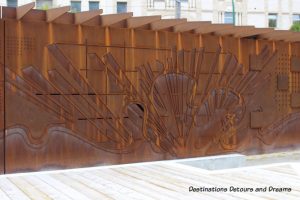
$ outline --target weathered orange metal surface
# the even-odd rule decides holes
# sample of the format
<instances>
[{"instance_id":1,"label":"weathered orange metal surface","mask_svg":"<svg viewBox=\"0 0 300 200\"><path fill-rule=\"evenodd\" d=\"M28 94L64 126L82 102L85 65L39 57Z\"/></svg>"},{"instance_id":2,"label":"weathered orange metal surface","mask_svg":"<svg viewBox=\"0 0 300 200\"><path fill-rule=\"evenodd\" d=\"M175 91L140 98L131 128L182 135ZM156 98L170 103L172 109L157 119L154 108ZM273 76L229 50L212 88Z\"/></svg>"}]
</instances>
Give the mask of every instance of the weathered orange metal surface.
<instances>
[{"instance_id":1,"label":"weathered orange metal surface","mask_svg":"<svg viewBox=\"0 0 300 200\"><path fill-rule=\"evenodd\" d=\"M300 49L298 33L276 31L271 29L258 29L251 27L237 27L229 25L212 24L208 22L188 22L183 19L162 19L158 16L140 17L132 17L132 13L101 15L102 11L75 13L68 13L68 6L45 11L33 9L34 3L16 8L3 7L0 23L0 55L1 65L0 116L1 139L0 146L0 169L2 173L7 173L55 168L65 168L193 157L232 152L238 152L250 154L276 151L285 148L296 148L300 143Z\"/></svg>"}]
</instances>

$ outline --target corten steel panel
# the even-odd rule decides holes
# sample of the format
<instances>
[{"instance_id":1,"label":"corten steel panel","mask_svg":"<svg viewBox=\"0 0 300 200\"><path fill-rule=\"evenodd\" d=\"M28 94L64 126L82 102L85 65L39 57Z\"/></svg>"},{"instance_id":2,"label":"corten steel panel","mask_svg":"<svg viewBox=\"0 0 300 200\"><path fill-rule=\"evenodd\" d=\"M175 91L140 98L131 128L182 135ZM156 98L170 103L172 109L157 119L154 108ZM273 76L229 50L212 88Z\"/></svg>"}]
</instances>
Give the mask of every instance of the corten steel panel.
<instances>
[{"instance_id":1,"label":"corten steel panel","mask_svg":"<svg viewBox=\"0 0 300 200\"><path fill-rule=\"evenodd\" d=\"M252 39L244 38L240 40L240 50L239 48L240 56L240 62L243 63L243 67L245 71L248 71L250 66L250 62L249 55L257 54L256 53L256 43L259 43L254 39Z\"/></svg>"},{"instance_id":2,"label":"corten steel panel","mask_svg":"<svg viewBox=\"0 0 300 200\"><path fill-rule=\"evenodd\" d=\"M224 37L220 37L220 39L219 44L220 42L223 49L223 52L235 54L233 55L237 55L238 58L239 56L239 55L241 48L240 39L238 38L236 38L228 36L222 36Z\"/></svg>"},{"instance_id":3,"label":"corten steel panel","mask_svg":"<svg viewBox=\"0 0 300 200\"><path fill-rule=\"evenodd\" d=\"M291 59L291 72L300 72L300 57L293 56Z\"/></svg>"},{"instance_id":4,"label":"corten steel panel","mask_svg":"<svg viewBox=\"0 0 300 200\"><path fill-rule=\"evenodd\" d=\"M181 44L181 48L184 49L190 49L197 48L201 47L199 45L199 36L195 34L189 33L188 33L184 32L186 33L182 33L180 34Z\"/></svg>"},{"instance_id":5,"label":"corten steel panel","mask_svg":"<svg viewBox=\"0 0 300 200\"><path fill-rule=\"evenodd\" d=\"M219 40L220 42L219 37L217 37L211 34L206 34L202 35L202 43L205 48L207 52L214 52L220 45Z\"/></svg>"},{"instance_id":6,"label":"corten steel panel","mask_svg":"<svg viewBox=\"0 0 300 200\"><path fill-rule=\"evenodd\" d=\"M285 90L285 91L289 89L289 79L288 75L284 74L281 74L277 76L277 86L278 90Z\"/></svg>"},{"instance_id":7,"label":"corten steel panel","mask_svg":"<svg viewBox=\"0 0 300 200\"><path fill-rule=\"evenodd\" d=\"M291 94L291 107L294 108L300 108L300 93L295 93Z\"/></svg>"},{"instance_id":8,"label":"corten steel panel","mask_svg":"<svg viewBox=\"0 0 300 200\"><path fill-rule=\"evenodd\" d=\"M26 171L136 162L201 156L231 152L254 153L272 152L280 149L297 147L300 142L299 107L300 79L295 58L300 57L299 45L265 39L260 41L259 36L242 38L225 35L195 33L191 30L184 32L177 32L171 27L161 30L151 30L150 23L144 21L142 26L132 28L139 20L132 24L122 16L111 25L101 26L101 19L97 15L85 25L81 18L76 20L83 23L75 25L74 13L61 14L50 23L46 22L46 13L27 11L21 20L16 20L16 14L12 8L5 9L1 25L1 117L0 169L8 173ZM201 24L194 29L202 28ZM2 132L6 129L5 138Z\"/></svg>"},{"instance_id":9,"label":"corten steel panel","mask_svg":"<svg viewBox=\"0 0 300 200\"><path fill-rule=\"evenodd\" d=\"M5 112L5 104L4 77L4 36L5 35L1 34L0 39L0 173L4 173L5 167L4 169L5 155L5 137L4 133L5 127L5 116L4 118ZM0 32L3 33L4 29L4 25L3 21L0 21Z\"/></svg>"},{"instance_id":10,"label":"corten steel panel","mask_svg":"<svg viewBox=\"0 0 300 200\"><path fill-rule=\"evenodd\" d=\"M264 117L265 117L263 112L251 112L251 128L256 128L254 129L262 128L264 125Z\"/></svg>"}]
</instances>

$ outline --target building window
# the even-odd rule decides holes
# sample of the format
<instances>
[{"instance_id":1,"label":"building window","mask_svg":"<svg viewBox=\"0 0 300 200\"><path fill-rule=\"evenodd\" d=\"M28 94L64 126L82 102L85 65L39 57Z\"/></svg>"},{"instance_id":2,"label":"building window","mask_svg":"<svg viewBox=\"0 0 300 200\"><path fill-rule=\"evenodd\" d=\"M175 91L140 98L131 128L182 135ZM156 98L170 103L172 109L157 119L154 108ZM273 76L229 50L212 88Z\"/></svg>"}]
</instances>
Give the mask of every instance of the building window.
<instances>
[{"instance_id":1,"label":"building window","mask_svg":"<svg viewBox=\"0 0 300 200\"><path fill-rule=\"evenodd\" d=\"M216 22L220 23L223 23L223 12L219 11L218 14L218 21Z\"/></svg>"},{"instance_id":2,"label":"building window","mask_svg":"<svg viewBox=\"0 0 300 200\"><path fill-rule=\"evenodd\" d=\"M181 0L181 8L184 9L188 9L189 7L189 1L187 0Z\"/></svg>"},{"instance_id":3,"label":"building window","mask_svg":"<svg viewBox=\"0 0 300 200\"><path fill-rule=\"evenodd\" d=\"M79 1L71 1L71 12L80 12L81 10L81 2Z\"/></svg>"},{"instance_id":4,"label":"building window","mask_svg":"<svg viewBox=\"0 0 300 200\"><path fill-rule=\"evenodd\" d=\"M277 14L269 14L268 17L268 26L274 28L278 27L277 26Z\"/></svg>"},{"instance_id":5,"label":"building window","mask_svg":"<svg viewBox=\"0 0 300 200\"><path fill-rule=\"evenodd\" d=\"M174 3L175 0L147 0L147 6L148 8L163 9L169 6L169 5L172 1Z\"/></svg>"},{"instance_id":6,"label":"building window","mask_svg":"<svg viewBox=\"0 0 300 200\"><path fill-rule=\"evenodd\" d=\"M174 8L176 4L175 5L175 0L167 0L166 5L167 8Z\"/></svg>"},{"instance_id":7,"label":"building window","mask_svg":"<svg viewBox=\"0 0 300 200\"><path fill-rule=\"evenodd\" d=\"M10 7L17 7L18 5L18 1L16 0L7 0L7 6Z\"/></svg>"},{"instance_id":8,"label":"building window","mask_svg":"<svg viewBox=\"0 0 300 200\"><path fill-rule=\"evenodd\" d=\"M165 9L166 3L165 5L165 0L153 0L154 4L154 8L157 9Z\"/></svg>"},{"instance_id":9,"label":"building window","mask_svg":"<svg viewBox=\"0 0 300 200\"><path fill-rule=\"evenodd\" d=\"M236 12L236 25L242 25L243 24L242 19L242 13L240 12Z\"/></svg>"},{"instance_id":10,"label":"building window","mask_svg":"<svg viewBox=\"0 0 300 200\"><path fill-rule=\"evenodd\" d=\"M89 1L89 10L98 10L99 8L99 2L97 1Z\"/></svg>"},{"instance_id":11,"label":"building window","mask_svg":"<svg viewBox=\"0 0 300 200\"><path fill-rule=\"evenodd\" d=\"M181 9L185 9L196 8L196 0L147 0L147 6L148 8L161 9L166 9L175 8L178 2L179 5L180 4Z\"/></svg>"},{"instance_id":12,"label":"building window","mask_svg":"<svg viewBox=\"0 0 300 200\"><path fill-rule=\"evenodd\" d=\"M52 0L36 0L36 8L39 9L46 10L50 8L52 8Z\"/></svg>"},{"instance_id":13,"label":"building window","mask_svg":"<svg viewBox=\"0 0 300 200\"><path fill-rule=\"evenodd\" d=\"M153 0L147 0L147 7L149 8L153 8Z\"/></svg>"},{"instance_id":14,"label":"building window","mask_svg":"<svg viewBox=\"0 0 300 200\"><path fill-rule=\"evenodd\" d=\"M300 21L300 14L293 14L293 24L298 23L299 25Z\"/></svg>"},{"instance_id":15,"label":"building window","mask_svg":"<svg viewBox=\"0 0 300 200\"><path fill-rule=\"evenodd\" d=\"M227 24L233 24L233 13L231 12L225 12L224 15L224 23Z\"/></svg>"},{"instance_id":16,"label":"building window","mask_svg":"<svg viewBox=\"0 0 300 200\"><path fill-rule=\"evenodd\" d=\"M122 13L127 12L127 2L117 2L117 13Z\"/></svg>"}]
</instances>

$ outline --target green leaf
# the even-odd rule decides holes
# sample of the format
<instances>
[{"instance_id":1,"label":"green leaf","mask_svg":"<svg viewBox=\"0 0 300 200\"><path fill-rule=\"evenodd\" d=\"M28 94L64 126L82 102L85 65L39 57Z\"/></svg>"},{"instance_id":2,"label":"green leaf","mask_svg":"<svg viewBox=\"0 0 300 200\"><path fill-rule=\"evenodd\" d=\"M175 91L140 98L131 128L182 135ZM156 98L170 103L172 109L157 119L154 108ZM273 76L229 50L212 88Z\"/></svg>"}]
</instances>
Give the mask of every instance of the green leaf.
<instances>
[{"instance_id":1,"label":"green leaf","mask_svg":"<svg viewBox=\"0 0 300 200\"><path fill-rule=\"evenodd\" d=\"M291 27L290 30L296 32L300 32L300 23L298 22L294 23Z\"/></svg>"}]
</instances>

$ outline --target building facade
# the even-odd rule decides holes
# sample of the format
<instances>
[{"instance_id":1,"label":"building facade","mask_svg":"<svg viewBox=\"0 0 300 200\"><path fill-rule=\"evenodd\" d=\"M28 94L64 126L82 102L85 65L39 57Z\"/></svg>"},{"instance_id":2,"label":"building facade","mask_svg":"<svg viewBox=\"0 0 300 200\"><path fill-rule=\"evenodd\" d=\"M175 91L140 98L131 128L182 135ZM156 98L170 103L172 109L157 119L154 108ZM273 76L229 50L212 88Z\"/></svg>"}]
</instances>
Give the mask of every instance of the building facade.
<instances>
[{"instance_id":1,"label":"building facade","mask_svg":"<svg viewBox=\"0 0 300 200\"><path fill-rule=\"evenodd\" d=\"M234 0L235 4L235 25L253 25L256 27L273 27L277 29L289 29L292 24L300 21L300 0ZM133 12L134 16L149 15L162 15L163 18L174 18L175 14L176 0L70 0L35 0L37 9L47 9L55 7L70 5L73 12L91 10L100 8L104 10L104 14L126 12ZM201 20L204 21L211 21L214 23L233 23L233 11L232 0L181 0L181 17L186 18L191 21ZM2 6L19 6L33 1L31 0L0 0Z\"/></svg>"}]
</instances>

